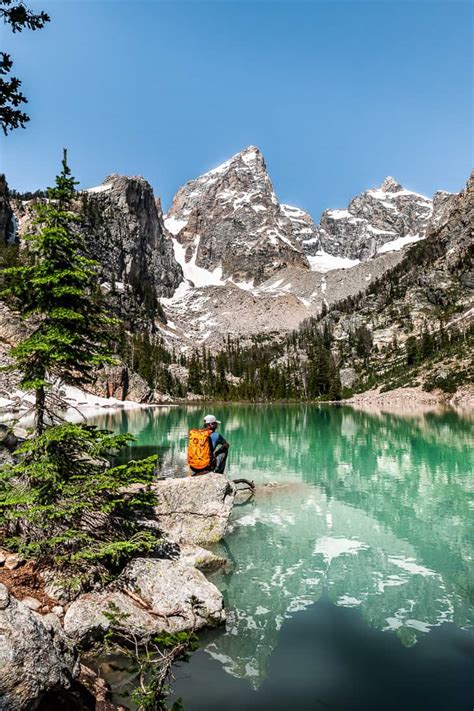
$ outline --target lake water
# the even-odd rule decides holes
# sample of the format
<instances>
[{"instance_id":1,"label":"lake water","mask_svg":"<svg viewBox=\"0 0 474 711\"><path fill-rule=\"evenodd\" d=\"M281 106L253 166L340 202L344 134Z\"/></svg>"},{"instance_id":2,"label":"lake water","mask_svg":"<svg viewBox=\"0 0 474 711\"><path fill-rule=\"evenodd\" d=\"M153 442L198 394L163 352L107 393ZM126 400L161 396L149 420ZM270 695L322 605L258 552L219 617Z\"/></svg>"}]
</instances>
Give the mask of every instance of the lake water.
<instances>
[{"instance_id":1,"label":"lake water","mask_svg":"<svg viewBox=\"0 0 474 711\"><path fill-rule=\"evenodd\" d=\"M278 710L282 709L359 711L412 709L471 711L474 705L473 555L474 421L451 412L405 417L362 413L343 407L288 405L280 406L216 406L213 411L223 423L222 431L231 444L228 477L248 477L261 485L254 500L241 497L233 512L230 530L219 550L232 562L229 569L211 578L224 594L228 616L226 628L203 634L201 649L176 670L175 692L183 699L186 711ZM104 427L132 431L138 438L132 454L139 457L157 451L165 473L185 476L187 429L200 424L204 410L196 407L141 410L104 415L94 421Z\"/></svg>"}]
</instances>

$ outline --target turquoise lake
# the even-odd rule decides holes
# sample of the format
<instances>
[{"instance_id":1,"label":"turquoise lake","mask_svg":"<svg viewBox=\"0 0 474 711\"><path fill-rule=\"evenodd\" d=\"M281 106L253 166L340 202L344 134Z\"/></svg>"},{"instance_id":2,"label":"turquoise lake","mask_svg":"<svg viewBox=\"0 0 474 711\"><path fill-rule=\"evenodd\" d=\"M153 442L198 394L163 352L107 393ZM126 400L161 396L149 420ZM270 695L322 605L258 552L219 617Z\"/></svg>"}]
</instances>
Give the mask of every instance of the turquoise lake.
<instances>
[{"instance_id":1,"label":"turquoise lake","mask_svg":"<svg viewBox=\"0 0 474 711\"><path fill-rule=\"evenodd\" d=\"M474 420L449 411L408 417L385 414L371 414L344 407L294 405L250 406L216 406L210 409L222 422L221 431L231 444L227 476L252 478L259 486L254 499L241 495L234 509L228 535L219 548L232 565L211 578L224 594L228 616L226 628L202 634L200 650L176 670L175 694L183 699L186 711L294 709L313 710L430 709L471 711L474 705L473 564ZM160 453L160 466L165 474L186 475L187 430L199 424L205 412L202 407L169 407L105 414L92 421L113 430L128 430L138 437L130 456Z\"/></svg>"}]
</instances>

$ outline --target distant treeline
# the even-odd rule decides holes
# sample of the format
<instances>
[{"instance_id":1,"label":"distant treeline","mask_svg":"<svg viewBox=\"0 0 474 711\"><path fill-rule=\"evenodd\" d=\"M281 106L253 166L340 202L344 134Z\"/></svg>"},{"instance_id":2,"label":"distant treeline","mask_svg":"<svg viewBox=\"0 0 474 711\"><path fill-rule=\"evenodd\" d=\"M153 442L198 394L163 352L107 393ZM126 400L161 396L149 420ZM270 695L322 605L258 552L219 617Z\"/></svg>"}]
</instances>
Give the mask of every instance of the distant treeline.
<instances>
[{"instance_id":1,"label":"distant treeline","mask_svg":"<svg viewBox=\"0 0 474 711\"><path fill-rule=\"evenodd\" d=\"M338 400L342 395L339 372L331 350L332 336L329 331L310 326L299 330L279 340L271 337L243 346L241 339L228 337L219 353L213 353L204 346L188 355L167 350L162 337L151 336L147 332L130 336L122 331L117 352L129 366L143 377L151 387L178 397L185 397L191 393L205 396L210 399L234 401L309 400L319 398ZM187 373L186 377L179 377L179 373Z\"/></svg>"},{"instance_id":2,"label":"distant treeline","mask_svg":"<svg viewBox=\"0 0 474 711\"><path fill-rule=\"evenodd\" d=\"M32 192L30 191L21 192L14 189L9 189L8 193L10 198L14 198L23 201L28 201L36 199L45 198L47 197L47 190L36 190Z\"/></svg>"}]
</instances>

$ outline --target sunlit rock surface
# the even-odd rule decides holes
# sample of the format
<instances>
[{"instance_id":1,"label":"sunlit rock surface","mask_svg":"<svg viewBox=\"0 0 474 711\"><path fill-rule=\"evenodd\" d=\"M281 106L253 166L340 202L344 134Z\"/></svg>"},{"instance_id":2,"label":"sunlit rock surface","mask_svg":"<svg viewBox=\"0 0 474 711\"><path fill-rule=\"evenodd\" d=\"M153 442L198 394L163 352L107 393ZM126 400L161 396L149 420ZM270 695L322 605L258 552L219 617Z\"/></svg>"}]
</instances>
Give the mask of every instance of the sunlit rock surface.
<instances>
[{"instance_id":1,"label":"sunlit rock surface","mask_svg":"<svg viewBox=\"0 0 474 711\"><path fill-rule=\"evenodd\" d=\"M175 560L138 558L128 564L116 582L100 592L81 595L67 610L64 620L65 633L76 643L86 648L96 641L100 641L112 625L134 635L142 641L157 633L166 632L171 633L221 624L225 619L225 614L222 594L199 570ZM108 616L112 606L119 615L126 615L117 622L112 622Z\"/></svg>"},{"instance_id":2,"label":"sunlit rock surface","mask_svg":"<svg viewBox=\"0 0 474 711\"><path fill-rule=\"evenodd\" d=\"M235 486L221 474L210 473L200 476L166 480L157 482L153 487L159 502L155 510L156 519L161 529L173 540L199 544L212 543L219 541L224 537L228 524L234 500Z\"/></svg>"},{"instance_id":3,"label":"sunlit rock surface","mask_svg":"<svg viewBox=\"0 0 474 711\"><path fill-rule=\"evenodd\" d=\"M5 585L0 584L0 709L7 711L21 711L35 708L36 704L43 694L56 688L68 688L72 680L79 672L79 664L77 656L62 630L57 617L53 614L42 616L34 612L10 595Z\"/></svg>"}]
</instances>

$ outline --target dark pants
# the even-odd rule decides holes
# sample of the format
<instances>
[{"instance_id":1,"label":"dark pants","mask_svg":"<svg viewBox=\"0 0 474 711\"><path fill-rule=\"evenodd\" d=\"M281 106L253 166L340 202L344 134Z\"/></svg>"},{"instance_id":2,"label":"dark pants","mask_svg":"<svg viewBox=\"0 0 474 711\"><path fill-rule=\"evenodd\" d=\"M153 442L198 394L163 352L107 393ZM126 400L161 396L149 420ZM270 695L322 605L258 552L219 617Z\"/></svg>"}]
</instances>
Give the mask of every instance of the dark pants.
<instances>
[{"instance_id":1,"label":"dark pants","mask_svg":"<svg viewBox=\"0 0 474 711\"><path fill-rule=\"evenodd\" d=\"M217 473L224 473L225 468L228 455L228 449L224 449L226 450L220 451L216 454L214 468L213 466L213 471Z\"/></svg>"}]
</instances>

